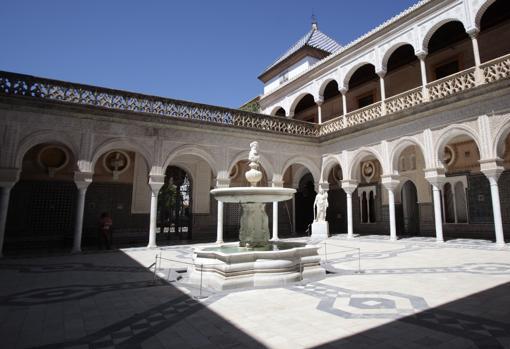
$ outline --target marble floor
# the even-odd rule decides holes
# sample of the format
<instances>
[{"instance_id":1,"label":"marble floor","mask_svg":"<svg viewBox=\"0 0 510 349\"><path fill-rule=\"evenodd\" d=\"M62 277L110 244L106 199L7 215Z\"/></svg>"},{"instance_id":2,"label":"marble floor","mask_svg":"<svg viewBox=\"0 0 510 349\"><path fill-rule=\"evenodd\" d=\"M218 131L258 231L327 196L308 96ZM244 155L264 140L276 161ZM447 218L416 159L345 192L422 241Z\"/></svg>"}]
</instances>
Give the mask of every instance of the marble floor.
<instances>
[{"instance_id":1,"label":"marble floor","mask_svg":"<svg viewBox=\"0 0 510 349\"><path fill-rule=\"evenodd\" d=\"M429 238L406 238L393 242L382 236L365 236L347 240L345 236L336 235L320 246L324 266L328 272L325 279L308 283L303 282L272 288L244 289L228 292L213 292L188 283L184 271L191 261L193 245L170 246L157 249L133 248L110 252L92 252L81 254L23 258L5 258L0 260L0 348L449 348L510 348L510 246L499 248L489 241L456 239L439 245ZM157 277L150 266L156 261L156 255L163 257L157 264Z\"/></svg>"}]
</instances>

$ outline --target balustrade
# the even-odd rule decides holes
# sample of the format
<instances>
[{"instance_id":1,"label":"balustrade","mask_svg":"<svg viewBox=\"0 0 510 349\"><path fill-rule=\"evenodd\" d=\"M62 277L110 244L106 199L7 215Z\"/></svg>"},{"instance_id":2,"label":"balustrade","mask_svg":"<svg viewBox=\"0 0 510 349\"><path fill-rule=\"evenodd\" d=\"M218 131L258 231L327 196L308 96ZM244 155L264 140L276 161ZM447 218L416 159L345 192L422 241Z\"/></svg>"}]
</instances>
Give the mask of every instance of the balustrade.
<instances>
[{"instance_id":1,"label":"balustrade","mask_svg":"<svg viewBox=\"0 0 510 349\"><path fill-rule=\"evenodd\" d=\"M131 112L155 114L159 116L230 126L296 136L314 137L327 135L384 116L382 105L385 104L385 115L402 111L425 102L422 86L388 98L383 102L376 103L330 120L320 125L288 118L272 116L225 108L132 93L122 91L29 76L0 71L0 94L61 102ZM441 99L473 88L480 84L493 83L510 77L510 54L479 65L483 74L482 81L475 80L476 68L473 67L427 84L426 88L430 101Z\"/></svg>"}]
</instances>

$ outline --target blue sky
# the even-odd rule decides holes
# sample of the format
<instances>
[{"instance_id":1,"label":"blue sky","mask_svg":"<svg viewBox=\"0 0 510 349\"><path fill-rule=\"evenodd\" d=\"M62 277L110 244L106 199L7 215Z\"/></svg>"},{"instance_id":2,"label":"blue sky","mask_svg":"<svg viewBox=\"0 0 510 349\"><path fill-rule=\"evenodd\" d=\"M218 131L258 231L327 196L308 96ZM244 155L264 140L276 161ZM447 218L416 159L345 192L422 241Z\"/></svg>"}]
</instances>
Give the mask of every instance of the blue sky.
<instances>
[{"instance_id":1,"label":"blue sky","mask_svg":"<svg viewBox=\"0 0 510 349\"><path fill-rule=\"evenodd\" d=\"M178 1L78 0L22 0L4 2L0 5L1 27L0 70L5 70L57 79L230 107L237 107L262 92L262 83L256 78L265 68L310 29L312 11L318 17L319 29L342 44L348 43L416 2L418 0L356 0L277 1L273 0L254 1L230 0L205 1L185 0Z\"/></svg>"}]
</instances>

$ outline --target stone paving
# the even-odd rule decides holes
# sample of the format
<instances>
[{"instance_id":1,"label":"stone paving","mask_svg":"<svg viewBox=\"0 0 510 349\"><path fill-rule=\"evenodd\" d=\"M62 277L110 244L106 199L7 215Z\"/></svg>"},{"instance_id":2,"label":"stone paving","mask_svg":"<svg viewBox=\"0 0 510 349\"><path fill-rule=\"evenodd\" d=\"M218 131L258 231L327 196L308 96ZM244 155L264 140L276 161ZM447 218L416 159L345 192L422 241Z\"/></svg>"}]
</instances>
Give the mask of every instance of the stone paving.
<instances>
[{"instance_id":1,"label":"stone paving","mask_svg":"<svg viewBox=\"0 0 510 349\"><path fill-rule=\"evenodd\" d=\"M453 240L439 245L429 238L409 238L391 242L382 236L365 236L349 240L339 235L328 239L321 249L324 267L329 271L326 278L317 282L292 284L273 288L245 289L228 292L201 291L205 298L198 298L200 291L196 285L189 285L180 272L191 260L193 245L169 246L154 250L135 248L112 252L25 258L3 258L0 262L0 348L334 348L510 348L510 247L498 248L492 243L480 240ZM163 256L156 280L148 267L154 263L156 254Z\"/></svg>"}]
</instances>

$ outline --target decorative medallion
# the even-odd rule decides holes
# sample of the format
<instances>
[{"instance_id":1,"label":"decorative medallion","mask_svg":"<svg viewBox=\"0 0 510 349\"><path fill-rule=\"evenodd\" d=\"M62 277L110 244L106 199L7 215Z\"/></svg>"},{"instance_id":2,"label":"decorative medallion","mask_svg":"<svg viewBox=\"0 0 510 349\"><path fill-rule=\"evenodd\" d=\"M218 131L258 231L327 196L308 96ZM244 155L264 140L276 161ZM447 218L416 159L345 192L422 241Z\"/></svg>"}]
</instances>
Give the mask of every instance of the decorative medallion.
<instances>
[{"instance_id":1,"label":"decorative medallion","mask_svg":"<svg viewBox=\"0 0 510 349\"><path fill-rule=\"evenodd\" d=\"M443 156L443 164L447 166L450 166L455 160L455 152L453 148L451 146L447 145L446 145L444 149Z\"/></svg>"},{"instance_id":2,"label":"decorative medallion","mask_svg":"<svg viewBox=\"0 0 510 349\"><path fill-rule=\"evenodd\" d=\"M119 175L124 172L129 168L130 163L130 159L128 155L122 151L117 150L107 153L103 158L103 167L110 173L112 173L114 180L117 180Z\"/></svg>"},{"instance_id":3,"label":"decorative medallion","mask_svg":"<svg viewBox=\"0 0 510 349\"><path fill-rule=\"evenodd\" d=\"M64 147L56 145L49 145L42 148L39 152L37 158L39 165L47 171L49 176L52 177L59 171L66 167L69 161L69 155L68 151Z\"/></svg>"},{"instance_id":4,"label":"decorative medallion","mask_svg":"<svg viewBox=\"0 0 510 349\"><path fill-rule=\"evenodd\" d=\"M361 172L363 177L367 183L370 183L374 176L376 171L376 168L374 162L370 160L371 161L367 161L362 164Z\"/></svg>"}]
</instances>

